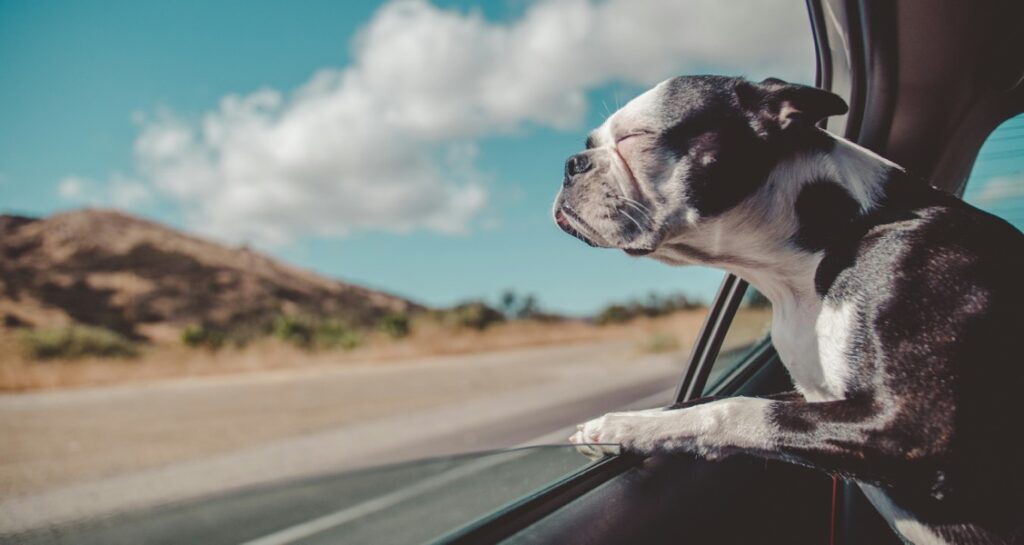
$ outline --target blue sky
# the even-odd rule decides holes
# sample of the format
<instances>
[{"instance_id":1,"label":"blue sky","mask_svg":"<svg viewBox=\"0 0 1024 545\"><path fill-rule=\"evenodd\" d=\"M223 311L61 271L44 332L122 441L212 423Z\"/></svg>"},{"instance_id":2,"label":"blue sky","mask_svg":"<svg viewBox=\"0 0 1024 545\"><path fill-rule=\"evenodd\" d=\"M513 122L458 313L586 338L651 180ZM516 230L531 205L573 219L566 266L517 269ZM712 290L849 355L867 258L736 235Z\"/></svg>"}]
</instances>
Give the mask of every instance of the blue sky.
<instances>
[{"instance_id":1,"label":"blue sky","mask_svg":"<svg viewBox=\"0 0 1024 545\"><path fill-rule=\"evenodd\" d=\"M802 3L645 2L618 0L598 4L581 0L403 3L303 1L186 1L0 2L0 210L37 216L86 205L115 207L233 244L248 243L299 266L439 306L479 297L493 299L505 288L538 295L543 306L557 312L588 313L613 300L679 291L710 299L721 273L699 268L680 269L585 246L556 230L548 216L565 157L581 148L584 133L611 110L651 84L681 72L719 72L811 82L813 51ZM998 155L986 178L1020 179L1022 158ZM997 190L1019 195L1019 184L998 182Z\"/></svg>"}]
</instances>

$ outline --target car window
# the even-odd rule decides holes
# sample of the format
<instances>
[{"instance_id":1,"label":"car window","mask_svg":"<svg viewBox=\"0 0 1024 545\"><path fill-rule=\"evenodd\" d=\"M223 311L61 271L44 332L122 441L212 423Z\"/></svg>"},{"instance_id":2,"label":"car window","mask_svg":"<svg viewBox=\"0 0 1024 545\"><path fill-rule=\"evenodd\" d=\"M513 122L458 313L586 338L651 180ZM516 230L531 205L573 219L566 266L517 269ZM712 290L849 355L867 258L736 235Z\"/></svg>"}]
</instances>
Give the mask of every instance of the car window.
<instances>
[{"instance_id":1,"label":"car window","mask_svg":"<svg viewBox=\"0 0 1024 545\"><path fill-rule=\"evenodd\" d=\"M706 395L716 390L744 360L764 342L768 342L771 323L771 305L769 299L749 285L742 301L733 318L723 340L720 350L712 367L702 394Z\"/></svg>"},{"instance_id":2,"label":"car window","mask_svg":"<svg viewBox=\"0 0 1024 545\"><path fill-rule=\"evenodd\" d=\"M0 325L0 542L67 543L151 542L175 543L332 541L324 514L352 500L351 527L424 532L415 539L432 539L589 467L590 461L570 449L539 449L483 459L484 468L434 456L566 442L577 424L611 411L669 405L724 273L696 266L679 268L586 245L556 228L550 210L568 157L584 149L585 134L634 97L673 75L709 73L814 82L814 50L805 5L784 0L729 3L646 0L490 2L451 0L341 2L303 5L269 0L239 12L216 2L176 6L57 2L0 4L0 61L6 76L0 94ZM711 380L725 376L763 331L768 310L752 299L736 315ZM400 488L419 490L424 480L446 486L391 509L377 509ZM634 202L620 212L635 224L652 211ZM368 468L426 458L434 461L367 472ZM406 525L396 522L414 512L426 522ZM82 520L102 530L85 540ZM131 538L141 527L153 530L148 540ZM292 539L312 527L327 533ZM338 493L334 481L354 487Z\"/></svg>"},{"instance_id":3,"label":"car window","mask_svg":"<svg viewBox=\"0 0 1024 545\"><path fill-rule=\"evenodd\" d=\"M1024 229L1024 115L1018 115L1006 121L993 131L981 148L965 188L964 199L971 204L1005 219L1019 229Z\"/></svg>"}]
</instances>

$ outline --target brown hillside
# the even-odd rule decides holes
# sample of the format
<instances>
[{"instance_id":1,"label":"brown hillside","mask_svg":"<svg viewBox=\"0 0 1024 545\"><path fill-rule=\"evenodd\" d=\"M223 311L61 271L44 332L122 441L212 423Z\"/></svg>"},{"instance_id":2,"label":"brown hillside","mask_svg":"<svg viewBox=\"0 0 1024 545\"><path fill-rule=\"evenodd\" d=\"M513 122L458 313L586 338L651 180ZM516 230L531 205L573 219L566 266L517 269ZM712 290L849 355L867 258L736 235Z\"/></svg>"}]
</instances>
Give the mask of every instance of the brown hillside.
<instances>
[{"instance_id":1,"label":"brown hillside","mask_svg":"<svg viewBox=\"0 0 1024 545\"><path fill-rule=\"evenodd\" d=\"M292 267L245 248L232 248L183 234L167 227L118 212L103 210L81 210L38 219L0 214L0 317L7 326L48 326L79 323L101 326L135 337L164 338L175 336L186 324L197 323L221 327L236 327L264 322L284 313L338 318L357 324L371 324L389 311L407 311L421 308L404 299L333 280Z\"/></svg>"}]
</instances>

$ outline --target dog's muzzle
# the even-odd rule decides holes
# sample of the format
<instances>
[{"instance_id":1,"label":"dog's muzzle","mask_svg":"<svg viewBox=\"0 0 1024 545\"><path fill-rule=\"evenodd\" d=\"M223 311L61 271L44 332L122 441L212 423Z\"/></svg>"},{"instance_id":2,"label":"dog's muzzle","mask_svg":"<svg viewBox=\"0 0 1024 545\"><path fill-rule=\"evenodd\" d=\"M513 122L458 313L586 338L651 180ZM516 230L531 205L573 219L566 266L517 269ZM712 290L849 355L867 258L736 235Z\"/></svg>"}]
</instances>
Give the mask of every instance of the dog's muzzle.
<instances>
[{"instance_id":1,"label":"dog's muzzle","mask_svg":"<svg viewBox=\"0 0 1024 545\"><path fill-rule=\"evenodd\" d=\"M589 237L576 228L569 222L569 216L578 224L586 226L586 224L580 217L569 209L563 206L556 210L554 216L555 221L559 228L568 234L584 242L592 247L601 247Z\"/></svg>"}]
</instances>

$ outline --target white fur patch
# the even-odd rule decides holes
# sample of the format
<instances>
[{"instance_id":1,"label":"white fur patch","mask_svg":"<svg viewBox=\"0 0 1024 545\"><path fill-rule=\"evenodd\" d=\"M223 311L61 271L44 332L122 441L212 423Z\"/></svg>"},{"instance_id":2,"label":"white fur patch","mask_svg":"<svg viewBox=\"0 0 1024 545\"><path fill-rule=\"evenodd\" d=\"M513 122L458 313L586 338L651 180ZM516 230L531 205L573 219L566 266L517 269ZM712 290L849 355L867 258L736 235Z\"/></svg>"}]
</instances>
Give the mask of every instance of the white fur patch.
<instances>
[{"instance_id":1,"label":"white fur patch","mask_svg":"<svg viewBox=\"0 0 1024 545\"><path fill-rule=\"evenodd\" d=\"M643 454L671 451L689 451L713 458L722 449L737 448L768 449L773 430L766 413L771 400L741 397L731 398L683 409L610 413L581 425L570 440L577 445L600 443L609 444L620 444L628 450Z\"/></svg>"},{"instance_id":2,"label":"white fur patch","mask_svg":"<svg viewBox=\"0 0 1024 545\"><path fill-rule=\"evenodd\" d=\"M793 298L781 298L776 296L777 303L773 302L772 341L797 390L809 401L824 401L835 399L824 386L825 381L818 348L818 336L810 333L814 328L821 311L821 304L815 295L799 299Z\"/></svg>"},{"instance_id":3,"label":"white fur patch","mask_svg":"<svg viewBox=\"0 0 1024 545\"><path fill-rule=\"evenodd\" d=\"M890 170L895 169L903 170L895 164L867 149L847 140L836 138L832 152L825 156L830 164L830 169L834 169L833 179L842 180L844 186L860 204L863 212L875 207L883 191L883 186L880 182L886 178Z\"/></svg>"},{"instance_id":4,"label":"white fur patch","mask_svg":"<svg viewBox=\"0 0 1024 545\"><path fill-rule=\"evenodd\" d=\"M844 399L846 386L851 374L851 370L847 357L855 325L856 311L853 302L843 302L837 306L830 304L823 305L815 327L818 339L818 349L820 366L822 371L822 388L834 399Z\"/></svg>"}]
</instances>

